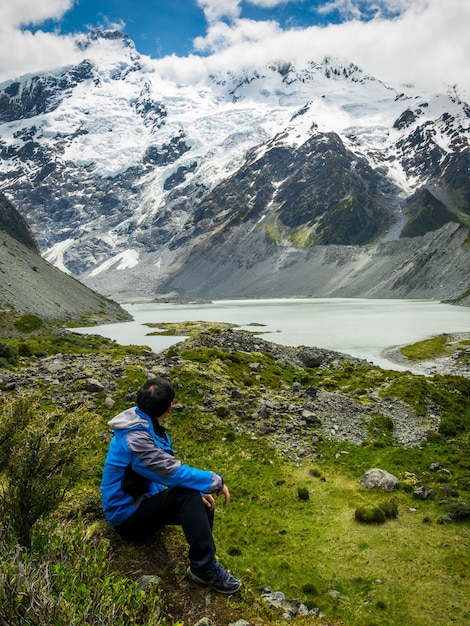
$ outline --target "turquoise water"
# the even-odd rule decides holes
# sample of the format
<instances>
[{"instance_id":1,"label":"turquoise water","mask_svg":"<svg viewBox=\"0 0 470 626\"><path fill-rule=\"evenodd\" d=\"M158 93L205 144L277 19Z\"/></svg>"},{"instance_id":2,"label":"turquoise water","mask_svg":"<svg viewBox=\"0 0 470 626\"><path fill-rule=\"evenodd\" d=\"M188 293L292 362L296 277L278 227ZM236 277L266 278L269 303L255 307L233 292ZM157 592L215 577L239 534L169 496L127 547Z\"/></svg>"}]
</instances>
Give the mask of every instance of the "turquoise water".
<instances>
[{"instance_id":1,"label":"turquoise water","mask_svg":"<svg viewBox=\"0 0 470 626\"><path fill-rule=\"evenodd\" d=\"M401 368L387 360L382 354L383 350L389 347L411 343L442 333L470 332L470 308L441 304L436 301L413 300L324 299L223 300L204 304L168 304L144 303L124 305L135 321L94 327L92 332L115 340L119 343L146 345L158 352L182 340L182 337L148 337L148 333L156 329L147 328L146 323L197 321L217 321L234 323L243 329L259 331L264 339L283 345L298 346L314 346L342 352L365 359L383 367ZM90 328L75 329L82 333L90 333Z\"/></svg>"}]
</instances>

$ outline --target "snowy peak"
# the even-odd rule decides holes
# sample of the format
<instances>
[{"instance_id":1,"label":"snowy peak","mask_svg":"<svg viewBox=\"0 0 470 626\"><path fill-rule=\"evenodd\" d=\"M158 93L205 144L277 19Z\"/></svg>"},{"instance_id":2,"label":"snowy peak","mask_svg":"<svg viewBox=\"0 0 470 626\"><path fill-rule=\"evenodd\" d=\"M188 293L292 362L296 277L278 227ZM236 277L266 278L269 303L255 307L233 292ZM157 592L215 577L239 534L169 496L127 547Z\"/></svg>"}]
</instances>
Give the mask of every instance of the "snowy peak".
<instances>
[{"instance_id":1,"label":"snowy peak","mask_svg":"<svg viewBox=\"0 0 470 626\"><path fill-rule=\"evenodd\" d=\"M83 58L75 66L5 84L0 92L0 182L4 191L25 216L47 258L80 279L93 281L104 275L118 283L130 268L136 273L151 273L156 283L183 261L196 244L216 245L214 237L229 237L234 228L261 229L273 245L297 249L319 245L372 244L386 237L398 237L406 222L420 215L421 228L433 230L437 222L425 218L438 207L439 220L470 222L468 169L469 107L452 88L448 94L421 94L410 88L399 92L365 73L351 62L328 58L300 63L278 58L263 66L247 63L242 70L222 70L194 83L181 84L164 79L149 61L141 58L132 42L123 32L93 31L78 44ZM434 197L417 193L424 188Z\"/></svg>"}]
</instances>

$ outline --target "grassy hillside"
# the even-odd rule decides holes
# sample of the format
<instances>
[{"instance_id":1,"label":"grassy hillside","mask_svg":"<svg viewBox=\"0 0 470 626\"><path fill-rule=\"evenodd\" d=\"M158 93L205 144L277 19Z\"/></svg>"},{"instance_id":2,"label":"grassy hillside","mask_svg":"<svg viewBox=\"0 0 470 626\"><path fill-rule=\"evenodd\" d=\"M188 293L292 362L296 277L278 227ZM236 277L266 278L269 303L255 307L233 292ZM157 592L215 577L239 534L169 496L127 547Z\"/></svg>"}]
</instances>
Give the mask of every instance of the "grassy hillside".
<instances>
[{"instance_id":1,"label":"grassy hillside","mask_svg":"<svg viewBox=\"0 0 470 626\"><path fill-rule=\"evenodd\" d=\"M469 624L470 380L460 376L426 377L376 368L333 355L314 368L300 365L294 349L277 347L243 333L244 350L233 348L235 332L214 325L208 330L202 325L191 338L158 356L141 347L121 347L103 339L88 337L42 337L1 340L4 350L23 354L18 361L4 359L0 375L2 414L0 428L1 514L0 615L7 624L181 624L192 626L204 615L216 626L226 626L244 618L251 625L283 623L282 612L269 606L260 592L267 587L292 599L300 599L311 614L295 618L297 624L342 624L347 626ZM244 581L241 593L229 598L216 596L185 579L186 547L180 528L165 529L148 545L133 545L122 542L102 520L99 499L100 473L109 438L108 418L133 403L134 392L150 373L168 376L176 388L175 408L167 423L178 456L188 463L222 472L233 497L228 508L217 507L215 531L219 560ZM405 407L405 418L413 428L429 422L428 438L412 448L397 444L395 419L376 410L387 404ZM401 480L399 489L391 493L363 487L358 480L372 466L394 473ZM364 437L360 443L351 444L342 435L342 411L347 401L362 417ZM22 532L29 547L21 552L15 547L23 520L11 514L26 495L40 514L29 518L30 534ZM324 395L332 414L311 423L301 415L304 406L314 407ZM44 492L66 494L44 509ZM142 576L159 576L143 591L136 589ZM376 523L357 522L358 510L374 516ZM330 417L341 428L323 428ZM427 499L418 499L414 492L422 486Z\"/></svg>"}]
</instances>

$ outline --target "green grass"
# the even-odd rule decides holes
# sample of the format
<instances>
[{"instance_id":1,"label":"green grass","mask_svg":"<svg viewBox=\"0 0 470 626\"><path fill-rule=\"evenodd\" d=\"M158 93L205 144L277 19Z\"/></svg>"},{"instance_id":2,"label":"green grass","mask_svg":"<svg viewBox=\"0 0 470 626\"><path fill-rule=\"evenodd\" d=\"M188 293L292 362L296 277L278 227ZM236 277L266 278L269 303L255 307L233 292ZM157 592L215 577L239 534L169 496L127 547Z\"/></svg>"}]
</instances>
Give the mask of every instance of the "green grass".
<instances>
[{"instance_id":1,"label":"green grass","mask_svg":"<svg viewBox=\"0 0 470 626\"><path fill-rule=\"evenodd\" d=\"M470 346L470 341L466 340L453 341L450 335L443 334L401 348L402 354L410 360L415 361L443 357L451 355L460 350Z\"/></svg>"},{"instance_id":2,"label":"green grass","mask_svg":"<svg viewBox=\"0 0 470 626\"><path fill-rule=\"evenodd\" d=\"M189 321L185 321L187 322L175 323L168 322L150 323L145 324L150 328L157 327L164 330L148 333L148 336L156 335L167 336L193 336L198 334L203 331L212 333L231 328L236 328L235 324L221 322Z\"/></svg>"},{"instance_id":3,"label":"green grass","mask_svg":"<svg viewBox=\"0 0 470 626\"><path fill-rule=\"evenodd\" d=\"M470 624L470 578L470 526L468 520L445 524L439 523L451 505L470 502L470 381L454 376L425 377L371 367L334 364L325 368L300 370L278 363L271 354L229 352L215 346L199 346L189 341L170 348L166 354L180 357L172 366L170 378L176 388L176 407L166 422L178 457L190 464L221 472L231 492L231 503L225 508L218 503L214 531L220 561L243 579L243 593L225 602L264 624L274 624L259 603L259 590L266 586L291 598L299 598L309 607L319 607L330 619L345 626ZM247 428L263 387L269 397L282 399L295 382L327 391L339 390L363 404L371 403L369 390L404 401L420 416L431 406L455 427L453 436L435 435L418 448L404 448L393 443L390 420L381 414L371 414L368 442L358 445L319 439L315 452L292 464L267 436L253 436ZM99 478L108 440L106 419L129 404L129 390L136 390L147 374L137 361L124 368L113 394L116 403L112 410L104 408L101 397L94 403L93 442L87 444L88 456L83 461L88 471L53 517L62 524L73 522L83 515L91 524L80 539L84 553L75 555L85 578L94 574L106 580L102 589L111 594L122 584L123 606L136 604L143 615L147 609L143 599L132 600L132 587L114 578L119 572L125 581L138 568L139 549L121 555L101 553L108 565L103 570L88 552L105 526L99 512ZM39 350L49 355L59 352L98 354L117 363L125 355L143 353L140 347L122 347L107 340L73 335L27 339L32 354ZM358 480L370 467L380 467L394 473L401 481L401 488L392 494L362 487ZM382 507L393 494L398 509L398 516L381 524L363 524L354 519L358 507ZM184 537L178 528L162 538L185 561ZM425 501L415 499L412 490L422 485L436 495ZM295 619L298 624L314 624L313 617ZM258 362L262 368L254 374L248 364ZM68 564L63 575L79 576ZM233 397L226 391L237 387L240 397ZM175 594L182 585L176 579ZM68 601L74 595L67 587ZM76 599L86 603L86 594ZM49 403L48 389L42 392ZM289 398L300 405L303 399Z\"/></svg>"},{"instance_id":4,"label":"green grass","mask_svg":"<svg viewBox=\"0 0 470 626\"><path fill-rule=\"evenodd\" d=\"M51 334L47 334L28 337L14 338L1 338L1 342L13 348L21 355L22 353L26 356L37 356L41 357L50 356L60 353L65 354L88 354L93 353L98 354L113 355L115 359L127 355L131 355L148 348L144 346L126 346L120 345L109 339L95 335L83 335L63 332L65 333L59 335Z\"/></svg>"},{"instance_id":5,"label":"green grass","mask_svg":"<svg viewBox=\"0 0 470 626\"><path fill-rule=\"evenodd\" d=\"M284 231L286 230L285 226L282 223L278 218L276 213L269 215L267 219L263 220L262 224L263 223L265 227L266 239L267 243L277 245L281 243Z\"/></svg>"},{"instance_id":6,"label":"green grass","mask_svg":"<svg viewBox=\"0 0 470 626\"><path fill-rule=\"evenodd\" d=\"M232 504L226 509L218 510L216 528L220 556L234 571L255 588L268 585L274 590L283 590L288 597L298 597L351 626L366 623L423 625L448 622L450 612L464 620L466 609L463 600L470 588L467 572L470 535L468 525L449 526L437 524L443 508L436 502L417 502L405 491L396 492L399 516L381 526L359 525L354 518L355 507L366 505L380 505L388 497L381 492L367 492L358 482L362 470L370 466L370 453L365 463L362 448L353 449L337 463L327 443L323 448L323 458L315 462L325 480L313 478L306 467L297 468L287 464L265 449L262 444L241 438L230 445L212 440L209 445L215 452L207 457L194 450L193 461L221 468L232 495ZM297 490L299 485L307 486L310 496L308 501L299 500ZM318 590L314 597L302 590L309 585ZM406 467L416 469L411 454ZM423 524L423 517L430 517L432 524ZM174 417L171 431L180 419ZM443 598L442 587L450 590ZM180 422L177 427L178 433L184 425Z\"/></svg>"},{"instance_id":7,"label":"green grass","mask_svg":"<svg viewBox=\"0 0 470 626\"><path fill-rule=\"evenodd\" d=\"M388 498L387 493L366 491L358 482L363 470L378 465L403 476L405 468L416 471L423 479L431 459L443 458L441 450L437 458L431 450L411 451L402 451L394 461L388 464L385 453L380 461L370 450L347 445L349 453L338 462L333 453L338 447L327 443L322 446L322 459L315 460L315 467L321 471L323 480L311 476L309 465L299 468L285 463L261 443L239 438L230 444L215 438L208 442L213 452L206 457L197 445L190 457L194 462L222 469L233 499L229 508L218 511L216 529L220 556L234 571L255 588L268 585L274 590L282 590L289 597L300 597L304 603L319 606L324 613L351 626L374 623L391 626L400 623L419 625L447 623L451 614L465 622L470 616L463 600L470 590L468 573L470 532L468 524L444 525L436 523L445 510L437 501L415 501L411 494L401 490L395 493L399 512L398 517L379 526L358 524L354 518L355 507L367 505L380 505ZM185 432L184 421L174 416L171 425L172 432ZM298 485L307 486L310 496L307 501L298 500ZM314 597L302 590L309 585L318 590ZM187 436L183 442L177 437L183 449L192 448ZM208 432L218 432L217 428L205 430L206 443ZM426 517L432 521L429 525L422 522Z\"/></svg>"}]
</instances>

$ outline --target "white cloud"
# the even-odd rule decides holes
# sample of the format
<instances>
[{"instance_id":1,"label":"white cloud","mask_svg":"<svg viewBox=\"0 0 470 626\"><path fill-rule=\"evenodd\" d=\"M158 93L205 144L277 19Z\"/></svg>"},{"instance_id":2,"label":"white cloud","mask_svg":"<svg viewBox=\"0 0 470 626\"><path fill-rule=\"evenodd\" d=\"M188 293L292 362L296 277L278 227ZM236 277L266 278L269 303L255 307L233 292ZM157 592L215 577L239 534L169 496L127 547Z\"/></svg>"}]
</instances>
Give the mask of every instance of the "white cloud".
<instances>
[{"instance_id":1,"label":"white cloud","mask_svg":"<svg viewBox=\"0 0 470 626\"><path fill-rule=\"evenodd\" d=\"M197 3L204 12L207 22L211 24L222 18L235 19L241 14L241 0L198 0Z\"/></svg>"},{"instance_id":2,"label":"white cloud","mask_svg":"<svg viewBox=\"0 0 470 626\"><path fill-rule=\"evenodd\" d=\"M443 90L450 84L458 84L465 97L470 97L470 76L467 68L470 57L470 38L467 33L470 20L470 3L459 0L391 0L332 0L320 6L323 12L338 11L348 20L342 23L283 31L275 22L257 22L236 18L229 22L214 21L209 25L206 35L195 40L195 49L220 55L233 67L249 59L268 59L269 55L291 59L302 58L318 59L328 55L347 59L378 78L395 86L408 83L431 90ZM273 2L276 0L252 0L253 3ZM368 21L360 21L365 14L369 16ZM235 0L231 4L233 8L239 4ZM218 0L213 0L213 4L219 5Z\"/></svg>"},{"instance_id":3,"label":"white cloud","mask_svg":"<svg viewBox=\"0 0 470 626\"><path fill-rule=\"evenodd\" d=\"M204 10L208 25L205 35L194 40L194 49L208 56L202 58L194 55L184 58L171 56L156 62L166 75L189 82L200 79L209 68L235 67L252 62L264 63L281 58L293 61L310 59L319 60L328 55L351 61L378 78L396 87L404 83L414 83L419 87L440 91L450 84L457 84L464 97L470 98L470 74L467 69L470 56L470 38L467 33L470 20L470 2L466 0L359 0L326 0L315 4L306 0L244 0L253 5L266 8L291 3L309 10L320 10L326 17L332 12L343 17L343 23L284 30L276 21L257 21L241 18L242 0L197 0L199 6ZM65 65L77 61L73 37L39 31L35 33L21 28L33 24L39 25L47 17L58 19L72 6L74 0L0 0L0 82L27 73L50 69L58 64Z\"/></svg>"},{"instance_id":4,"label":"white cloud","mask_svg":"<svg viewBox=\"0 0 470 626\"><path fill-rule=\"evenodd\" d=\"M267 21L259 22L254 20L238 19L230 25L223 22L218 22L208 27L207 34L203 37L195 39L194 44L195 49L202 52L217 52L248 43L266 42L273 38L277 38L283 33L276 21Z\"/></svg>"},{"instance_id":5,"label":"white cloud","mask_svg":"<svg viewBox=\"0 0 470 626\"><path fill-rule=\"evenodd\" d=\"M389 17L394 16L408 10L414 6L421 6L422 10L429 0L328 0L316 9L321 14L328 14L337 11L344 20L357 19L365 19L373 17Z\"/></svg>"},{"instance_id":6,"label":"white cloud","mask_svg":"<svg viewBox=\"0 0 470 626\"><path fill-rule=\"evenodd\" d=\"M42 0L39 2L36 0L4 0L0 5L0 29L40 23L46 19L52 18L57 19L73 6L75 0Z\"/></svg>"},{"instance_id":7,"label":"white cloud","mask_svg":"<svg viewBox=\"0 0 470 626\"><path fill-rule=\"evenodd\" d=\"M263 8L273 8L282 5L287 4L290 2L303 2L306 0L246 0L248 4L251 4Z\"/></svg>"},{"instance_id":8,"label":"white cloud","mask_svg":"<svg viewBox=\"0 0 470 626\"><path fill-rule=\"evenodd\" d=\"M38 24L49 18L58 19L73 5L74 0L26 0L11 0L0 3L0 82L17 77L21 74L46 70L56 65L59 58L64 65L76 59L77 55L73 38L69 37L64 37L54 33L46 33L40 30L34 33L29 30L22 30L21 27Z\"/></svg>"}]
</instances>

